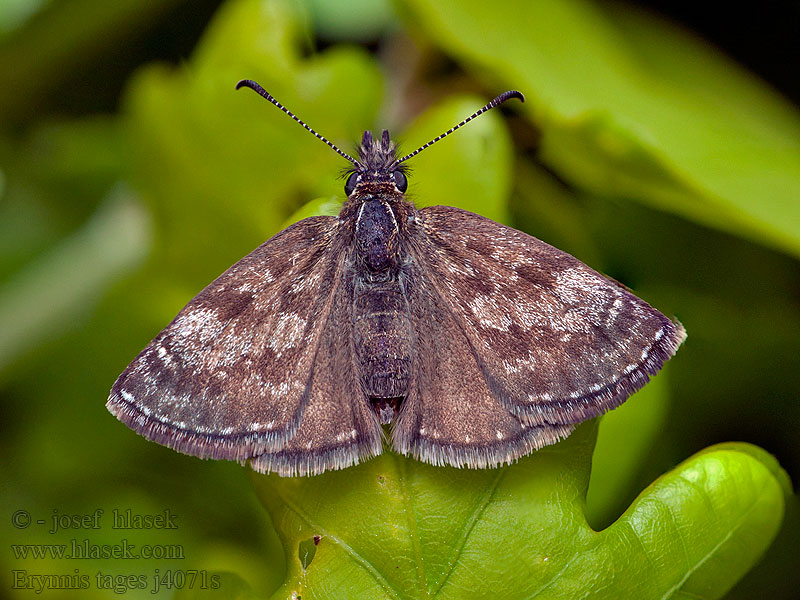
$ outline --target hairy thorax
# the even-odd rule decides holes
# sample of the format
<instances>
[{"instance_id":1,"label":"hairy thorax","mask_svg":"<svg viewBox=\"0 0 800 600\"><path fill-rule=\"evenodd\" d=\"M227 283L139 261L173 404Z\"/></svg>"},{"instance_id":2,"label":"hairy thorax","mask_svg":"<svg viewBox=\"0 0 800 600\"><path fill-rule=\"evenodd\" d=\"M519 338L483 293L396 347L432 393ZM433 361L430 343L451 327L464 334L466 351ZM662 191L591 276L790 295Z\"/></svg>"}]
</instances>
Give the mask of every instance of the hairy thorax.
<instances>
[{"instance_id":1,"label":"hairy thorax","mask_svg":"<svg viewBox=\"0 0 800 600\"><path fill-rule=\"evenodd\" d=\"M355 269L353 306L354 342L359 363L362 385L365 391L373 400L382 422L389 422L399 406L400 399L407 394L411 357L411 322L401 274L402 254L399 244L399 223L403 217L396 214L399 204L394 208L383 198L373 197L365 201L359 208L354 232L357 264Z\"/></svg>"}]
</instances>

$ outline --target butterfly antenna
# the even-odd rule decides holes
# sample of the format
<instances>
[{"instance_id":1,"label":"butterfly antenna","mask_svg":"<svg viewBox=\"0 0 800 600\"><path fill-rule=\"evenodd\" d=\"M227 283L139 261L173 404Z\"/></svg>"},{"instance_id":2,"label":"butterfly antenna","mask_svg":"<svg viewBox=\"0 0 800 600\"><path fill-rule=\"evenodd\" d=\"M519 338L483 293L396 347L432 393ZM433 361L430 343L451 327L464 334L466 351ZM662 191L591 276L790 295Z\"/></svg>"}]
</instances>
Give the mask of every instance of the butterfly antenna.
<instances>
[{"instance_id":1,"label":"butterfly antenna","mask_svg":"<svg viewBox=\"0 0 800 600\"><path fill-rule=\"evenodd\" d=\"M498 96L488 103L483 107L444 133L426 143L411 153L399 159L396 163L401 163L415 156L423 150L444 138L478 116L487 111L500 105L509 99L516 98L523 102L525 101L524 96L521 92L514 90L509 90Z\"/></svg>"},{"instance_id":2,"label":"butterfly antenna","mask_svg":"<svg viewBox=\"0 0 800 600\"><path fill-rule=\"evenodd\" d=\"M334 144L326 138L318 133L284 106L255 81L249 80L241 80L236 85L237 90L243 87L247 87L253 90L266 99L285 113L320 140L326 144L336 152L354 165L358 165L357 161L349 155L341 150Z\"/></svg>"}]
</instances>

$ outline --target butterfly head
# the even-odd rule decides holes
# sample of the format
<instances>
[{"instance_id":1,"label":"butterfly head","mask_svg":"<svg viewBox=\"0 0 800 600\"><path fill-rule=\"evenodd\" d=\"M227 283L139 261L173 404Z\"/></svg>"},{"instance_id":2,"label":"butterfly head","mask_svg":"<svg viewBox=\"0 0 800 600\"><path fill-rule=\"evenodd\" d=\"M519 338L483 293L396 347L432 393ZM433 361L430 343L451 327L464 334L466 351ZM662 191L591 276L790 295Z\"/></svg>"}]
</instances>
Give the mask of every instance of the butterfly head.
<instances>
[{"instance_id":1,"label":"butterfly head","mask_svg":"<svg viewBox=\"0 0 800 600\"><path fill-rule=\"evenodd\" d=\"M381 138L377 141L370 131L365 131L360 145L358 149L358 159L348 171L348 175L345 186L345 191L349 198L360 185L362 189L386 188L401 193L405 192L407 188L407 167L398 161L396 145L391 141L388 130L383 130Z\"/></svg>"}]
</instances>

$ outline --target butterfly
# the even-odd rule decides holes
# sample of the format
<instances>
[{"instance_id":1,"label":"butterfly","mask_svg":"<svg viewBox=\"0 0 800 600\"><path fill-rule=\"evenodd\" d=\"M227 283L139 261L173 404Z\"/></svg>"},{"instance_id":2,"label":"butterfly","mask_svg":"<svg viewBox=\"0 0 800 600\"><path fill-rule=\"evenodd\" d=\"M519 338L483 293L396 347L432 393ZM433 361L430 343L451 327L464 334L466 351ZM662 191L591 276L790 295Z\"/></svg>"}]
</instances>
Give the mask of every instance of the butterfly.
<instances>
[{"instance_id":1,"label":"butterfly","mask_svg":"<svg viewBox=\"0 0 800 600\"><path fill-rule=\"evenodd\" d=\"M620 405L662 367L686 337L683 327L625 289L568 254L522 232L458 208L435 206L418 209L404 197L409 182L406 161L484 112L514 98L525 101L518 91L505 92L456 126L402 158L385 129L379 139L365 131L355 159L309 127L251 79L236 86L255 90L351 163L344 188L348 197L338 216L312 216L284 229L230 268L192 299L117 378L106 405L121 421L146 438L193 456L249 462L254 470L289 476L315 475L330 469L341 469L380 454L387 442L396 452L436 465L481 468L500 466L568 436L579 423Z\"/></svg>"}]
</instances>

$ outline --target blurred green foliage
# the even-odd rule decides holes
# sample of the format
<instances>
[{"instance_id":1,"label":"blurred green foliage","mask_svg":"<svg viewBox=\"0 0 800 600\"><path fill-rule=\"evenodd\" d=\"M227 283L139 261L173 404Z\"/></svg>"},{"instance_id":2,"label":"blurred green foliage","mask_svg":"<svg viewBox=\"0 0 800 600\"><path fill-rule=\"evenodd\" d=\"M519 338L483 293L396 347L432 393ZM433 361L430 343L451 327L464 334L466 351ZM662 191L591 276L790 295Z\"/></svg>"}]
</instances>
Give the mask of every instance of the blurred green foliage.
<instances>
[{"instance_id":1,"label":"blurred green foliage","mask_svg":"<svg viewBox=\"0 0 800 600\"><path fill-rule=\"evenodd\" d=\"M710 445L730 440L752 442L774 454L795 480L799 472L800 374L800 117L797 110L761 82L685 31L627 5L559 0L494 4L446 0L397 3L232 0L222 3L187 60L178 66L152 61L136 40L153 32L172 31L198 7L178 2L13 1L0 8L0 448L0 509L9 543L116 543L181 545L185 559L71 561L4 556L4 572L90 574L91 590L47 592L46 598L110 597L94 585L97 572L119 576L193 569L223 574L219 590L177 590L178 598L284 596L301 589L304 598L407 596L474 597L576 597L589 587L600 597L793 598L800 585L795 553L800 534L800 512L785 475L770 454L748 444ZM587 424L566 441L502 470L488 471L437 469L390 454L345 471L299 481L252 475L236 464L200 461L146 442L115 421L102 406L114 377L203 285L290 221L319 212L334 212L342 198L341 159L256 95L232 89L239 78L255 79L321 133L348 151L364 129L388 128L408 151L440 133L506 88L523 90L527 103L487 114L414 160L408 195L420 205L455 204L526 230L608 273L686 325L690 338L661 376L599 424ZM99 509L178 514L178 530L152 531L13 529L8 516L21 508L42 519ZM80 99L108 95L103 77L87 78L84 63L98 64L125 84L118 109L99 115ZM100 56L128 52L136 69L121 75ZM310 562L302 563L299 552L315 534L324 535ZM130 589L125 597L174 597L166 584L156 593ZM755 569L738 582L770 543L777 538ZM317 51L316 35L336 43ZM31 590L11 590L13 598L28 598Z\"/></svg>"}]
</instances>

